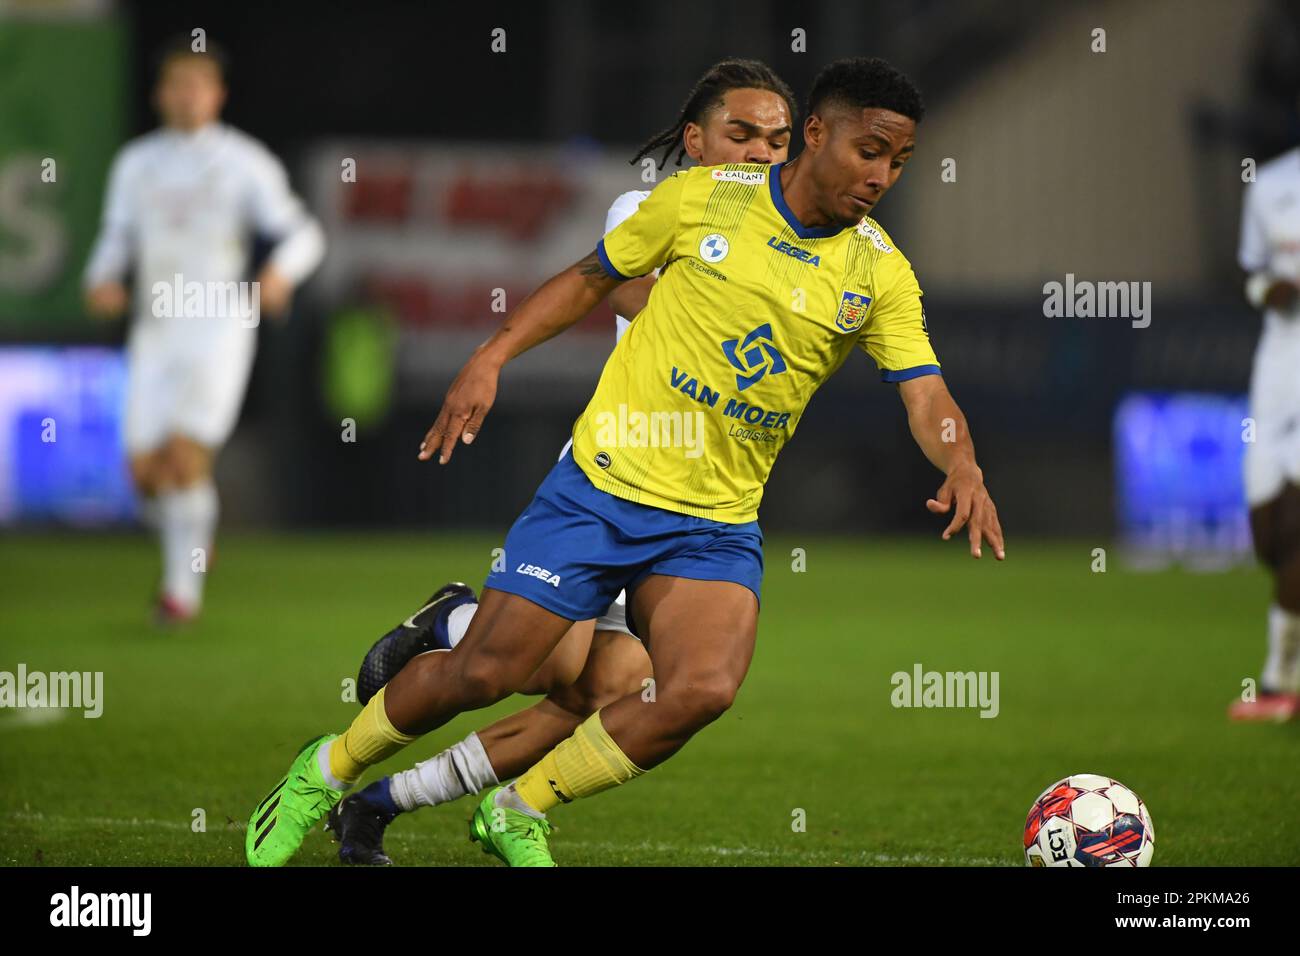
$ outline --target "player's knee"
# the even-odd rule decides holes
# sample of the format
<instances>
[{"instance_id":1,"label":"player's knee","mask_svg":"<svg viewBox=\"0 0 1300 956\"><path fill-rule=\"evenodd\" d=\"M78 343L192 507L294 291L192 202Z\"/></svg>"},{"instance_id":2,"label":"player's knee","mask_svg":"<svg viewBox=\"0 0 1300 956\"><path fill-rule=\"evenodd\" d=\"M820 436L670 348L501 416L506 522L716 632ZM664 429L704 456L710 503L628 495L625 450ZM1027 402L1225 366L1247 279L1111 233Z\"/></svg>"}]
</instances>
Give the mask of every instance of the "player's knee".
<instances>
[{"instance_id":1,"label":"player's knee","mask_svg":"<svg viewBox=\"0 0 1300 956\"><path fill-rule=\"evenodd\" d=\"M514 693L522 687L527 675L516 675L513 668L502 666L502 661L472 653L461 665L456 684L464 697L462 709L474 709L491 705Z\"/></svg>"},{"instance_id":2,"label":"player's knee","mask_svg":"<svg viewBox=\"0 0 1300 956\"><path fill-rule=\"evenodd\" d=\"M187 439L174 439L169 445L167 450L168 464L173 484L178 488L187 488L199 483L207 477L209 457L205 449Z\"/></svg>"},{"instance_id":3,"label":"player's knee","mask_svg":"<svg viewBox=\"0 0 1300 956\"><path fill-rule=\"evenodd\" d=\"M727 675L718 673L694 678L675 687L662 688L658 698L659 704L667 703L680 726L695 729L706 725L719 718L732 706L739 688L738 683Z\"/></svg>"},{"instance_id":4,"label":"player's knee","mask_svg":"<svg viewBox=\"0 0 1300 956\"><path fill-rule=\"evenodd\" d=\"M584 673L574 685L576 703L583 713L590 714L628 695L642 692L651 673L648 666L641 667L634 664L621 664L616 667L601 668L594 673Z\"/></svg>"},{"instance_id":5,"label":"player's knee","mask_svg":"<svg viewBox=\"0 0 1300 956\"><path fill-rule=\"evenodd\" d=\"M156 459L151 455L141 455L132 458L130 462L130 473L134 487L142 495L146 497L153 497L160 491L160 484Z\"/></svg>"}]
</instances>

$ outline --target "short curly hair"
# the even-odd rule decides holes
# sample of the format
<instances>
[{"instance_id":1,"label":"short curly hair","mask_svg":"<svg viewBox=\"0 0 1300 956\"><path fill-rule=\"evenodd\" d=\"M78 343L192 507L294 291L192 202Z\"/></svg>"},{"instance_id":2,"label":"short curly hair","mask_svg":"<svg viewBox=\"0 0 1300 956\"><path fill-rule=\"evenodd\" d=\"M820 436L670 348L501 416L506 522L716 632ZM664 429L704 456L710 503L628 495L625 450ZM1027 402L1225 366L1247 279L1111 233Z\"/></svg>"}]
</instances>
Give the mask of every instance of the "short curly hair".
<instances>
[{"instance_id":1,"label":"short curly hair","mask_svg":"<svg viewBox=\"0 0 1300 956\"><path fill-rule=\"evenodd\" d=\"M815 78L808 100L808 114L817 113L827 105L841 105L856 109L881 108L906 116L919 123L924 115L925 107L919 90L906 75L883 59L873 58L850 58L834 61L821 70Z\"/></svg>"}]
</instances>

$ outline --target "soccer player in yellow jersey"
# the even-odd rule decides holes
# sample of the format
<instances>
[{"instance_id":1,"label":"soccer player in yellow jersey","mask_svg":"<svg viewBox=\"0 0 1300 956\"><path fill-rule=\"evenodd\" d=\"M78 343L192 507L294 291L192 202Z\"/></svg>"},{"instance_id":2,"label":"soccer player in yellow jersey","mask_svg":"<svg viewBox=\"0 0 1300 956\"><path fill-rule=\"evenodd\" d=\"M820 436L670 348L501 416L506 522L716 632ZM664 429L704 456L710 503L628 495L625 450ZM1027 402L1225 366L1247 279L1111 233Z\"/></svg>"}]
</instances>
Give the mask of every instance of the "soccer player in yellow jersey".
<instances>
[{"instance_id":1,"label":"soccer player in yellow jersey","mask_svg":"<svg viewBox=\"0 0 1300 956\"><path fill-rule=\"evenodd\" d=\"M571 734L591 713L629 693L641 691L652 672L649 656L627 626L623 593L597 620L576 622L519 692L546 695L540 702L492 723L407 770L382 778L347 796L329 812L328 824L339 843L339 858L348 863L384 866L393 862L382 846L385 829L399 814L456 800L516 777ZM659 169L675 151L678 167L686 156L702 166L729 163L766 164L785 161L797 113L796 98L786 83L765 63L747 59L727 59L710 66L691 89L675 123L651 138L630 161L633 165L661 150ZM361 706L419 653L453 649L466 634L477 607L472 589L454 582L439 589L421 609L374 644L363 662L357 688ZM608 298L616 313L616 343L644 307L656 277L650 275L618 285ZM619 195L608 210L605 233L631 215L650 192L636 190Z\"/></svg>"},{"instance_id":2,"label":"soccer player in yellow jersey","mask_svg":"<svg viewBox=\"0 0 1300 956\"><path fill-rule=\"evenodd\" d=\"M815 389L859 347L901 393L914 439L945 477L927 508L951 516L944 539L966 527L973 557L988 543L999 560L1005 556L1001 529L976 460L965 418L947 391L926 332L920 290L908 261L869 215L913 153L923 103L911 80L880 59L853 59L834 62L819 74L809 98L804 151L788 164L699 167L668 178L586 258L539 287L475 353L454 381L419 456L448 462L458 441L469 445L481 431L504 363L577 322L618 284L664 263L647 304L609 359L591 402L575 424L573 451L556 465L506 538L506 568L490 575L470 630L454 652L418 656L373 698L343 735L321 737L302 749L283 782L254 810L247 835L246 854L253 865L281 865L363 771L465 710L490 705L521 687L574 621L593 617L626 587L630 622L645 641L655 672L655 694L632 693L601 709L510 786L490 790L471 819L471 837L510 865L551 865L546 811L624 783L667 759L732 704L754 650L762 569L762 537L755 517L768 472Z\"/></svg>"}]
</instances>

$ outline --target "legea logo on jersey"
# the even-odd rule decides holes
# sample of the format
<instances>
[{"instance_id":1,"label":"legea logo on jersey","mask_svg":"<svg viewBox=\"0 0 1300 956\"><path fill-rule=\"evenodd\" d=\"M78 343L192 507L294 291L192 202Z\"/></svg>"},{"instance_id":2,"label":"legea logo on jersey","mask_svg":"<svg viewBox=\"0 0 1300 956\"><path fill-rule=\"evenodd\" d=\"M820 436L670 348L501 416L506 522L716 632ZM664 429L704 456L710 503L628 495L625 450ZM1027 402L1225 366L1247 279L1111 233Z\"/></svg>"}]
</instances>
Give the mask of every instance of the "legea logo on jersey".
<instances>
[{"instance_id":1,"label":"legea logo on jersey","mask_svg":"<svg viewBox=\"0 0 1300 956\"><path fill-rule=\"evenodd\" d=\"M847 333L858 330L864 323L868 309L872 301L871 297L861 293L845 291L836 318L836 326L842 331Z\"/></svg>"},{"instance_id":2,"label":"legea logo on jersey","mask_svg":"<svg viewBox=\"0 0 1300 956\"><path fill-rule=\"evenodd\" d=\"M780 374L786 371L786 363L773 342L773 335L770 323L764 323L747 334L743 340L733 339L720 343L724 354L733 367L737 369L736 382L738 390L743 391L755 384L768 374Z\"/></svg>"},{"instance_id":3,"label":"legea logo on jersey","mask_svg":"<svg viewBox=\"0 0 1300 956\"><path fill-rule=\"evenodd\" d=\"M723 235L715 233L707 236L700 242L699 251L700 258L709 263L717 263L724 259L729 251L729 242Z\"/></svg>"},{"instance_id":4,"label":"legea logo on jersey","mask_svg":"<svg viewBox=\"0 0 1300 956\"><path fill-rule=\"evenodd\" d=\"M774 235L768 239L767 245L777 251L811 265L815 268L819 268L820 256L792 245L788 242L779 240Z\"/></svg>"}]
</instances>

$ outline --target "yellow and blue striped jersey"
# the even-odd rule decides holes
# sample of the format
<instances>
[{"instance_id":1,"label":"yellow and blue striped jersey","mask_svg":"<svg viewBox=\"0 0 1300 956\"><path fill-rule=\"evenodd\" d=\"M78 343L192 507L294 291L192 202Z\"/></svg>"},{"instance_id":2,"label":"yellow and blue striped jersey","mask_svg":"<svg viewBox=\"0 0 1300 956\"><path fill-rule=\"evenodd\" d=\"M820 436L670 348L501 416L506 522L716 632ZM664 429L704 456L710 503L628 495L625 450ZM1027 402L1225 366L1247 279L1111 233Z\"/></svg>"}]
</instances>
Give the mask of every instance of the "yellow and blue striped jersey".
<instances>
[{"instance_id":1,"label":"yellow and blue striped jersey","mask_svg":"<svg viewBox=\"0 0 1300 956\"><path fill-rule=\"evenodd\" d=\"M926 329L920 289L909 262L870 217L850 228L801 226L782 198L778 166L740 164L682 170L659 184L633 214L602 238L596 252L610 275L630 279L663 265L648 302L608 359L594 395L572 430L574 460L596 487L626 500L732 524L754 520L770 469L814 392L857 346L871 356L888 383L940 372Z\"/></svg>"}]
</instances>

